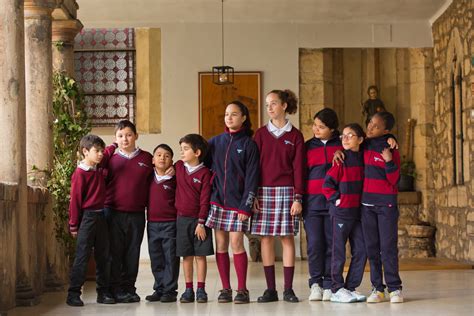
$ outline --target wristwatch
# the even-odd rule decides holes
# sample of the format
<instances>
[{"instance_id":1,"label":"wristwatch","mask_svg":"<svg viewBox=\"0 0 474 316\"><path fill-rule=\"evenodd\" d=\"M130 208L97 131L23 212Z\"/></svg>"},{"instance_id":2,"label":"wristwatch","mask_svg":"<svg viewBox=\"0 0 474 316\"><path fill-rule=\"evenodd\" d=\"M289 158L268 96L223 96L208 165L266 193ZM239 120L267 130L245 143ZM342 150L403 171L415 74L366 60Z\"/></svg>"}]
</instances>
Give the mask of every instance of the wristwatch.
<instances>
[{"instance_id":1,"label":"wristwatch","mask_svg":"<svg viewBox=\"0 0 474 316\"><path fill-rule=\"evenodd\" d=\"M200 226L198 227L205 228L205 225L201 223L197 225Z\"/></svg>"}]
</instances>

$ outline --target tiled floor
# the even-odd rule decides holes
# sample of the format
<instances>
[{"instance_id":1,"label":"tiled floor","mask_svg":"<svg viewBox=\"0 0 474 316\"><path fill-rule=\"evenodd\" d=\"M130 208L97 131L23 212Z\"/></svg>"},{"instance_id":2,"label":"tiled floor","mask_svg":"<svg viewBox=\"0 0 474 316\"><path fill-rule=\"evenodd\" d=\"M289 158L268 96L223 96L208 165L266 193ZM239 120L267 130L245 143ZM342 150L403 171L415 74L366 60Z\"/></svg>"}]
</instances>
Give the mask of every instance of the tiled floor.
<instances>
[{"instance_id":1,"label":"tiled floor","mask_svg":"<svg viewBox=\"0 0 474 316\"><path fill-rule=\"evenodd\" d=\"M261 265L257 263L250 263L249 268L248 287L250 291L252 303L246 305L220 304L216 301L217 293L221 286L215 263L211 261L209 265L207 285L207 290L210 300L208 304L150 303L145 301L144 297L152 292L153 277L147 264L141 264L139 278L137 283L138 293L142 298L142 302L131 304L101 305L95 303L95 292L94 283L87 282L83 296L86 306L79 308L72 308L65 304L66 293L47 293L41 297L42 302L38 306L17 308L8 311L8 316L33 315L60 315L64 316L85 315L117 316L124 315L234 315L244 316L249 315L269 316L288 315L349 315L353 316L362 315L394 315L401 316L414 315L418 316L451 315L474 315L474 270L407 271L400 272L404 285L404 293L406 302L402 304L392 304L388 302L377 304L358 303L348 304L341 304L326 302L310 302L306 299L308 295L307 280L307 262L297 262L294 285L295 292L303 302L295 304L282 302L263 304L256 303L256 298L261 295L265 287L265 280ZM280 299L282 294L281 287L283 281L281 263L277 265L277 285L280 290ZM365 273L363 283L359 289L366 294L370 289L369 274ZM183 280L180 279L180 291L184 286ZM232 276L232 285L236 284L235 276Z\"/></svg>"}]
</instances>

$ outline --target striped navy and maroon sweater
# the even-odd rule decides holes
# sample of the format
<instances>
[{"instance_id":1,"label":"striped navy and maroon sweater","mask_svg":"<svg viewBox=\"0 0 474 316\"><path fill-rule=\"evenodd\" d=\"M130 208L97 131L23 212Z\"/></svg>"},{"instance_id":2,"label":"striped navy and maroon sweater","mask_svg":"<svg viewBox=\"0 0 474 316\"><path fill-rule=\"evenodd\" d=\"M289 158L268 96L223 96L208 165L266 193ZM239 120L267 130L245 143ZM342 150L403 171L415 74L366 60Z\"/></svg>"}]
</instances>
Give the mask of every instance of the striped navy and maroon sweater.
<instances>
[{"instance_id":1,"label":"striped navy and maroon sweater","mask_svg":"<svg viewBox=\"0 0 474 316\"><path fill-rule=\"evenodd\" d=\"M333 165L327 173L322 190L324 195L331 204L330 210L330 214L334 216L346 218L358 218L360 215L360 207L364 176L364 171L363 152L354 152L350 150L344 150L345 159L343 164ZM335 204L337 199L341 200L339 204L336 208Z\"/></svg>"},{"instance_id":2,"label":"striped navy and maroon sweater","mask_svg":"<svg viewBox=\"0 0 474 316\"><path fill-rule=\"evenodd\" d=\"M364 149L364 161L365 167L362 200L363 204L392 207L397 205L398 184L400 173L400 156L398 150L394 149L392 151L393 156L391 161L385 162L381 154L384 148L389 147L387 143L388 138L393 137L392 135L385 135L377 138L366 139Z\"/></svg>"},{"instance_id":3,"label":"striped navy and maroon sweater","mask_svg":"<svg viewBox=\"0 0 474 316\"><path fill-rule=\"evenodd\" d=\"M339 138L339 132L336 132L325 144L319 139L315 137L312 138L305 143L306 151L306 161L307 173L306 192L304 202L305 212L312 211L326 211L329 209L329 205L322 191L322 189L325 177L328 171L331 167L334 154L337 150L343 150L341 142Z\"/></svg>"},{"instance_id":4,"label":"striped navy and maroon sweater","mask_svg":"<svg viewBox=\"0 0 474 316\"><path fill-rule=\"evenodd\" d=\"M254 139L260 151L260 181L259 186L267 187L288 186L294 187L294 191L295 197L302 196L304 192L304 139L302 133L293 126L290 132L286 132L278 137L269 131L267 124L256 131Z\"/></svg>"},{"instance_id":5,"label":"striped navy and maroon sweater","mask_svg":"<svg viewBox=\"0 0 474 316\"><path fill-rule=\"evenodd\" d=\"M168 179L158 180L155 175L154 178L150 185L149 192L149 200L147 210L147 217L148 221L155 222L162 222L175 221L177 216L177 211L175 205L176 179L175 177Z\"/></svg>"}]
</instances>

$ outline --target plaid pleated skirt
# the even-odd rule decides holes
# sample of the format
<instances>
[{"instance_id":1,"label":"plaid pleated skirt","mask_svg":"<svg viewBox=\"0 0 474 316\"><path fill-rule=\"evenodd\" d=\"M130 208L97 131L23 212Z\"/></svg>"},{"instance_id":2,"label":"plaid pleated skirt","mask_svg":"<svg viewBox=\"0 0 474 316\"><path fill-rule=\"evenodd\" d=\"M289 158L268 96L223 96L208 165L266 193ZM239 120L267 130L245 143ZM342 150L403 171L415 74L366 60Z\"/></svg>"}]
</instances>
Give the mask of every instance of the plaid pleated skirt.
<instances>
[{"instance_id":1,"label":"plaid pleated skirt","mask_svg":"<svg viewBox=\"0 0 474 316\"><path fill-rule=\"evenodd\" d=\"M249 218L244 222L238 220L238 212L235 210L227 210L223 208L213 204L211 206L208 217L206 221L206 226L213 229L225 231L230 232L246 232L249 230L250 222Z\"/></svg>"},{"instance_id":2,"label":"plaid pleated skirt","mask_svg":"<svg viewBox=\"0 0 474 316\"><path fill-rule=\"evenodd\" d=\"M251 234L266 236L281 236L296 235L299 231L299 216L291 216L290 212L294 197L294 187L260 187L257 194L260 210L259 212L253 214L251 225Z\"/></svg>"}]
</instances>

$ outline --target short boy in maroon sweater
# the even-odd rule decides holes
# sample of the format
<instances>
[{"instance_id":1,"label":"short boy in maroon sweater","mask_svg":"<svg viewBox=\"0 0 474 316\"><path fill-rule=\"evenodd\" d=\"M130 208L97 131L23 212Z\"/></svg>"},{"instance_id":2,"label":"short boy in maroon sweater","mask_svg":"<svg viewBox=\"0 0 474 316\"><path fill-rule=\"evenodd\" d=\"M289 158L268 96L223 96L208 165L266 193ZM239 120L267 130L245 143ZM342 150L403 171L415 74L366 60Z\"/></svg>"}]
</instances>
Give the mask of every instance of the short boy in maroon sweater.
<instances>
[{"instance_id":1,"label":"short boy in maroon sweater","mask_svg":"<svg viewBox=\"0 0 474 316\"><path fill-rule=\"evenodd\" d=\"M93 247L97 269L97 303L108 304L114 304L115 300L109 293L109 241L108 230L104 212L105 190L105 180L102 168L110 155L104 155L105 142L97 135L87 135L80 140L80 150L84 157L74 172L71 179L71 185L69 213L69 226L72 237L77 238L76 256L70 274L70 284L66 303L71 306L84 306L83 302L80 298L82 287L85 281L87 266Z\"/></svg>"},{"instance_id":2,"label":"short boy in maroon sweater","mask_svg":"<svg viewBox=\"0 0 474 316\"><path fill-rule=\"evenodd\" d=\"M139 267L140 247L143 238L145 225L145 209L148 203L148 193L153 174L152 155L136 147L138 136L135 125L127 120L122 120L116 126L115 131L116 143L106 148L118 149L110 158L108 165L107 186L105 205L110 229L111 279L110 287L117 303L128 303L139 302L141 298L137 295L135 284Z\"/></svg>"},{"instance_id":3,"label":"short boy in maroon sweater","mask_svg":"<svg viewBox=\"0 0 474 316\"><path fill-rule=\"evenodd\" d=\"M180 261L176 254L176 223L177 211L175 207L175 201L176 181L175 177L166 174L166 170L172 166L173 160L173 151L167 144L160 144L154 149L153 154L154 175L149 190L149 195L147 211L147 229L148 245L152 271L155 280L153 288L155 293L146 297L147 301L175 302L177 294Z\"/></svg>"},{"instance_id":4,"label":"short boy in maroon sweater","mask_svg":"<svg viewBox=\"0 0 474 316\"><path fill-rule=\"evenodd\" d=\"M179 301L185 303L194 302L195 298L200 303L205 303L208 299L205 289L205 281L207 270L206 256L214 254L211 230L204 225L207 218L210 206L211 184L211 172L203 163L205 157L207 153L208 147L206 140L201 136L197 134L189 134L180 139L181 155L181 160L175 164L177 184L175 205L177 209L177 256L183 257L183 267L185 276L186 288ZM197 265L197 287L196 298L193 288L193 262L196 257Z\"/></svg>"}]
</instances>

